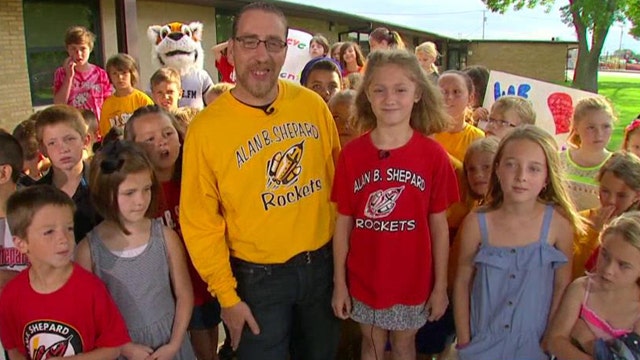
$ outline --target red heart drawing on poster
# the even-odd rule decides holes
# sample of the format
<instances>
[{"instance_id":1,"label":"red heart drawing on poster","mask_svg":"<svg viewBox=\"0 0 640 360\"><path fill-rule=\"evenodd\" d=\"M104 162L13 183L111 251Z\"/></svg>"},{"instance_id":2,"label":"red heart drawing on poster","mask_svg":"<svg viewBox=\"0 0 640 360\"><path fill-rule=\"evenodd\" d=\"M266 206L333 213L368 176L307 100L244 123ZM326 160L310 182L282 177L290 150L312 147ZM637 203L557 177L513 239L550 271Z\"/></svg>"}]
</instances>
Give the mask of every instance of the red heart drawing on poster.
<instances>
[{"instance_id":1,"label":"red heart drawing on poster","mask_svg":"<svg viewBox=\"0 0 640 360\"><path fill-rule=\"evenodd\" d=\"M573 102L571 96L566 93L561 92L557 92L549 95L547 102L549 108L553 117L556 129L555 134L559 134L568 133L570 129L571 118L573 114Z\"/></svg>"}]
</instances>

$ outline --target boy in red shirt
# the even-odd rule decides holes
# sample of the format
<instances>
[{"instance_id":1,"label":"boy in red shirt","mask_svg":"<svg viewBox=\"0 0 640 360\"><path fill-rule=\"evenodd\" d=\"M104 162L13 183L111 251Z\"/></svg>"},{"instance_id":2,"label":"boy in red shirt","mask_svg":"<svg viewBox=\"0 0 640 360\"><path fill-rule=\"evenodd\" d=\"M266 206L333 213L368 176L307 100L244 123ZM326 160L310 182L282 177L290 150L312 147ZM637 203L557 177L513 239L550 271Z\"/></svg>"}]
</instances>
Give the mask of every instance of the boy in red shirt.
<instances>
[{"instance_id":1,"label":"boy in red shirt","mask_svg":"<svg viewBox=\"0 0 640 360\"><path fill-rule=\"evenodd\" d=\"M71 261L75 245L73 229L74 202L62 191L52 186L40 185L26 188L13 194L7 202L7 219L16 246L21 253L27 255L31 265L7 284L0 295L0 338L11 360L40 360L65 357L75 358L82 353L86 359L116 359L120 354L120 347L130 341L126 326L115 304L101 281L96 277Z\"/></svg>"}]
</instances>

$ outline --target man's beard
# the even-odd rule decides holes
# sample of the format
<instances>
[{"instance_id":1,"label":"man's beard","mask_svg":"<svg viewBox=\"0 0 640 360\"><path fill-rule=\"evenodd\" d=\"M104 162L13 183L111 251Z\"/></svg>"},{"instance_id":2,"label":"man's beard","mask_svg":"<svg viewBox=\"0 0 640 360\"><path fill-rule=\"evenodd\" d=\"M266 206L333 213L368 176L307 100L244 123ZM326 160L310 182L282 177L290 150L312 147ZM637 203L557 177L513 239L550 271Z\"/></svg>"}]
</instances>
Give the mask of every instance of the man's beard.
<instances>
[{"instance_id":1,"label":"man's beard","mask_svg":"<svg viewBox=\"0 0 640 360\"><path fill-rule=\"evenodd\" d=\"M248 66L242 73L236 72L236 83L240 85L246 91L254 97L258 99L264 99L277 85L278 74L275 70L275 64L271 61L261 63ZM260 81L256 82L251 79L251 73L257 69L255 68L263 70L268 69L267 80L265 81Z\"/></svg>"}]
</instances>

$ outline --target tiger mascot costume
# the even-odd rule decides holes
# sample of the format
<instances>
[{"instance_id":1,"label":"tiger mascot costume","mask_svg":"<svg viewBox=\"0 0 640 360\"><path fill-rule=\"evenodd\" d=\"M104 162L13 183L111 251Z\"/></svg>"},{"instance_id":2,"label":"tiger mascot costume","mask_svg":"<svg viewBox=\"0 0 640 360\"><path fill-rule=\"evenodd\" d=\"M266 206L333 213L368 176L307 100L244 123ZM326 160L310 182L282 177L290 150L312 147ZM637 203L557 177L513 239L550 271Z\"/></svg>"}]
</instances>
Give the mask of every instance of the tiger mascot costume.
<instances>
[{"instance_id":1,"label":"tiger mascot costume","mask_svg":"<svg viewBox=\"0 0 640 360\"><path fill-rule=\"evenodd\" d=\"M203 24L199 22L192 22L188 24L179 22L174 22L163 25L153 25L148 27L147 34L152 44L152 60L157 67L168 67L173 68L179 72L181 76L183 95L179 102L180 107L187 106L202 109L205 105L205 94L212 87L213 82L209 74L203 69L204 59L204 51L201 43Z\"/></svg>"}]
</instances>

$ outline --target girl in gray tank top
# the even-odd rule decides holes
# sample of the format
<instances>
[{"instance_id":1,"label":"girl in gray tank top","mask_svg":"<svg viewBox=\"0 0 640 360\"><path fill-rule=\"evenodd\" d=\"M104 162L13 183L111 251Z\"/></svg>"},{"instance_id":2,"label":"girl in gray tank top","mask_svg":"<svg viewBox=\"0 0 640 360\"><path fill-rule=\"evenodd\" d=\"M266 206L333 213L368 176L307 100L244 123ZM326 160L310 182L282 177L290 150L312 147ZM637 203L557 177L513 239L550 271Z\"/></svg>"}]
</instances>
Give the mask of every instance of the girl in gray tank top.
<instances>
[{"instance_id":1,"label":"girl in gray tank top","mask_svg":"<svg viewBox=\"0 0 640 360\"><path fill-rule=\"evenodd\" d=\"M98 210L105 220L93 229L77 247L76 260L84 267L92 271L103 280L125 319L132 342L123 347L121 359L137 360L146 358L194 360L195 356L186 333L192 309L193 297L183 246L176 233L163 225L160 220L152 219L154 210L151 204L155 204L158 184L153 174L152 166L142 150L131 142L117 141L110 144L93 158L91 170L91 197Z\"/></svg>"}]
</instances>

